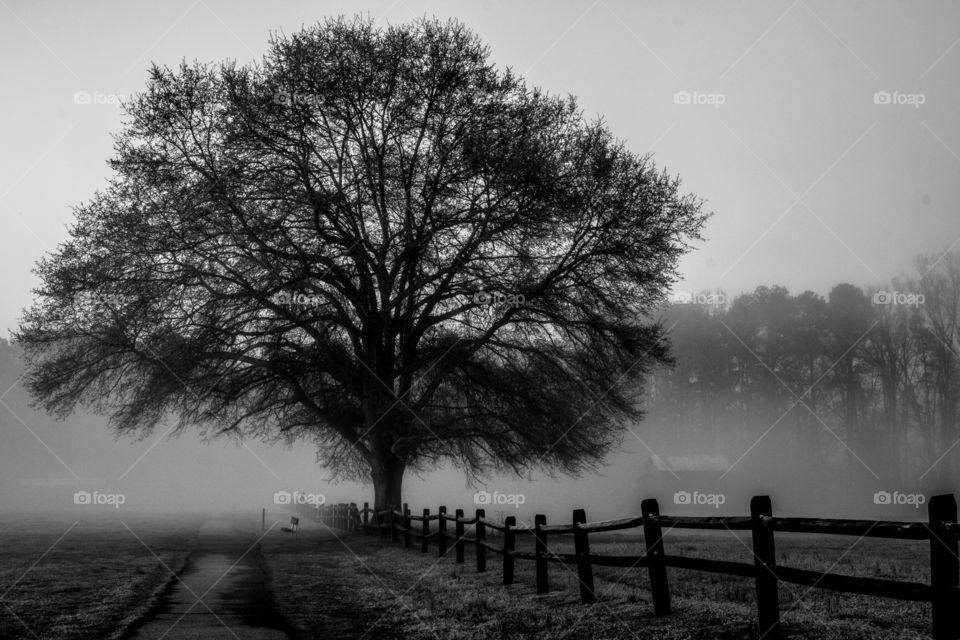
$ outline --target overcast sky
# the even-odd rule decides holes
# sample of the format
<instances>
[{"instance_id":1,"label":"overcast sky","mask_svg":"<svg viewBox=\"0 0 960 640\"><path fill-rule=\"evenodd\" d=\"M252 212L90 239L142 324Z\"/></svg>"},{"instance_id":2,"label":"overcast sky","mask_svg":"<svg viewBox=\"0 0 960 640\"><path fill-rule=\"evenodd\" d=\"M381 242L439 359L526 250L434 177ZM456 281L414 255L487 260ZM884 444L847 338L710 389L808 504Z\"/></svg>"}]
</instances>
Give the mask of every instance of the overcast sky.
<instances>
[{"instance_id":1,"label":"overcast sky","mask_svg":"<svg viewBox=\"0 0 960 640\"><path fill-rule=\"evenodd\" d=\"M960 2L857 2L522 2L313 2L245 3L219 1L39 3L2 0L0 7L0 84L0 213L5 219L0 249L5 294L0 299L0 329L12 329L35 281L29 271L35 259L64 239L72 208L105 184L113 134L121 128L121 113L111 99L142 89L150 62L173 66L182 61L258 60L271 30L293 31L326 15L364 11L383 21L400 22L425 14L460 18L490 44L494 61L513 67L530 82L552 92L577 95L587 114L604 116L613 132L639 153L649 150L716 214L707 227L708 243L683 260L684 288L725 288L730 294L771 283L824 292L841 280L869 286L909 270L914 254L939 252L960 238L960 119L960 86ZM885 91L904 104L876 104L875 93ZM704 104L676 104L675 94L685 91ZM91 94L91 104L75 104L77 92Z\"/></svg>"},{"instance_id":2,"label":"overcast sky","mask_svg":"<svg viewBox=\"0 0 960 640\"><path fill-rule=\"evenodd\" d=\"M251 62L262 57L271 29L290 33L325 16L363 11L384 22L402 22L425 14L461 19L490 45L494 62L512 67L533 84L555 93L576 95L588 115L602 115L613 132L637 152L652 151L657 163L683 178L685 189L703 198L715 214L706 228L707 241L682 261L683 289L725 289L731 295L764 284L783 284L795 293L808 288L823 293L842 280L869 287L910 270L916 253L940 253L960 240L960 87L960 3L779 1L733 2L543 2L489 1L426 3L414 1L245 3L211 0L160 2L40 2L0 0L0 213L4 220L0 241L3 294L0 298L0 330L13 329L36 281L29 272L35 260L65 239L72 208L105 185L113 133L120 131L122 114L114 99L143 89L149 63L174 66L183 60ZM134 460L149 444L125 455ZM118 472L130 460L116 462Z\"/></svg>"}]
</instances>

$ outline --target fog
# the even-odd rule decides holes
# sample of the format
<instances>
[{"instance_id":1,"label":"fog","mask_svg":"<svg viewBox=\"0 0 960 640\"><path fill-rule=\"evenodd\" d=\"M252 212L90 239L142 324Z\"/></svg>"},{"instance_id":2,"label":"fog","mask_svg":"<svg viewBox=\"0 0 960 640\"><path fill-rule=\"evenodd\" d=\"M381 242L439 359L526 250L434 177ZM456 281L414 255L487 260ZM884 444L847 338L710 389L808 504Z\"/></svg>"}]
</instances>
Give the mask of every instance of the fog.
<instances>
[{"instance_id":1,"label":"fog","mask_svg":"<svg viewBox=\"0 0 960 640\"><path fill-rule=\"evenodd\" d=\"M639 514L641 499L658 498L663 512L692 515L746 515L751 495L769 494L781 515L921 520L927 515L923 505L879 506L872 501L875 491L895 488L885 473L878 479L838 445L828 458L797 450L790 432L772 430L757 443L721 431L704 437L693 434L662 412L626 429L621 447L610 454L601 470L576 477L533 471L527 478L494 474L472 485L463 472L449 465L425 474L407 473L402 489L412 511L462 508L469 513L480 506L494 517L515 515L519 522L531 522L535 513L544 513L552 523L569 521L572 508L585 508L590 519L607 519ZM0 451L0 506L4 513L41 513L69 518L121 518L126 514L169 514L233 512L256 518L265 507L273 518L283 518L285 506L275 504L274 493L280 491L320 494L327 503L374 501L370 484L330 481L330 474L316 463L314 446L306 442L291 446L222 438L204 441L193 429L171 434L172 425L138 439L114 435L105 417L84 413L59 421L30 407L21 388L14 385L2 399L3 447ZM907 488L930 496L954 491L955 482L932 476ZM123 496L123 504L74 505L75 491ZM676 492L723 495L722 503L676 504ZM476 492L489 491L492 502L476 503ZM771 425L756 424L760 432Z\"/></svg>"},{"instance_id":2,"label":"fog","mask_svg":"<svg viewBox=\"0 0 960 640\"><path fill-rule=\"evenodd\" d=\"M236 10L227 2L130 7L118 2L79 7L12 1L0 26L0 49L9 63L0 73L7 91L2 104L0 166L4 234L0 238L0 261L4 274L0 313L6 328L15 328L39 281L29 271L36 260L63 240L73 207L105 184L111 141L123 118L115 103L77 104L76 92L122 97L143 88L148 62L175 65L182 59L251 61L261 55L270 29L292 31L325 15L363 11L396 23L423 14L458 17L490 43L493 58L551 92L577 95L588 114L601 114L627 145L683 176L685 188L705 198L714 214L702 242L682 260L675 291L723 290L731 297L763 285L785 285L794 296L808 289L824 297L838 282L876 289L912 271L917 254L939 255L960 241L958 86L957 4L944 2L917 7L903 2L826 4L594 3L298 3ZM882 468L866 468L840 439L818 450L799 447L789 431L762 419L705 433L685 428L683 419L645 397L649 418L624 430L622 442L598 471L574 478L533 471L525 478L494 474L473 485L461 470L449 466L404 478L404 495L412 509L475 509L475 491L487 491L506 502L483 506L530 521L535 513L546 513L550 521L569 521L571 508L584 507L590 520L638 514L642 498L658 498L662 511L695 514L747 514L750 495L769 494L777 514L924 519L924 506L874 504L876 491L932 494L955 491L959 478L932 473L901 487ZM104 416L80 413L59 421L30 406L15 355L3 369L0 412L0 511L112 517L122 512L177 513L228 510L256 515L281 491L321 494L327 503L373 501L370 484L331 482L311 443L284 444L215 439L204 443L193 429L173 436L171 421L139 439L114 434ZM123 506L74 504L75 492L123 495ZM924 95L923 104L878 104L874 94ZM720 104L684 104L673 97L681 92L724 97ZM703 504L676 503L677 492L707 495Z\"/></svg>"}]
</instances>

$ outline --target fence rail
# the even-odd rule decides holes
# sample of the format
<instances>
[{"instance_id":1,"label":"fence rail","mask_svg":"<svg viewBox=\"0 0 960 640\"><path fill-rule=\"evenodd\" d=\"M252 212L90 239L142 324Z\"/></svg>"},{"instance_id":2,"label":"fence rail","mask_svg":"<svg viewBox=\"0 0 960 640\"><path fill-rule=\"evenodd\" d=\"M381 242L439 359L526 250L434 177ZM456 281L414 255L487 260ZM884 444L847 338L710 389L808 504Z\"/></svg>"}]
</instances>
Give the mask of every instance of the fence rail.
<instances>
[{"instance_id":1,"label":"fence rail","mask_svg":"<svg viewBox=\"0 0 960 640\"><path fill-rule=\"evenodd\" d=\"M372 509L366 502L360 510L355 503L323 506L318 511L318 518L329 526L368 534L372 531L396 542L402 533L404 547L411 547L413 538L420 538L421 553L429 552L430 542L435 540L438 556L446 556L452 543L457 563L464 563L465 545L475 548L477 572L486 572L487 551L502 557L502 584L513 584L515 561L534 561L537 593L549 592L549 563L561 563L576 567L582 603L596 602L593 580L593 566L647 569L656 616L671 614L668 567L752 578L755 582L759 632L768 640L782 638L777 587L781 581L820 589L932 604L932 633L934 640L960 640L960 557L958 553L960 530L957 520L957 504L952 494L933 496L928 503L928 522L910 522L774 517L769 496L752 497L749 516L725 517L680 517L660 514L658 501L649 498L641 503L641 515L588 523L583 509L574 509L570 523L548 524L544 515L536 514L533 527L518 527L513 515L501 523L486 519L485 509L477 509L473 517L465 517L462 508L449 515L442 505L435 514L424 508L421 515L412 514L406 502L402 508ZM908 540L930 541L930 584L821 572L779 565L776 561L775 536L777 532L824 534ZM663 533L674 529L751 531L753 562L749 563L666 554ZM589 534L627 530L643 528L644 549L641 555L609 555L590 553ZM547 548L548 536L573 535L574 553L552 553ZM519 551L516 547L517 536L533 536L534 552ZM487 540L488 529L502 533L500 547ZM448 534L447 523L453 523L454 535ZM472 536L467 534L466 526L473 526Z\"/></svg>"}]
</instances>

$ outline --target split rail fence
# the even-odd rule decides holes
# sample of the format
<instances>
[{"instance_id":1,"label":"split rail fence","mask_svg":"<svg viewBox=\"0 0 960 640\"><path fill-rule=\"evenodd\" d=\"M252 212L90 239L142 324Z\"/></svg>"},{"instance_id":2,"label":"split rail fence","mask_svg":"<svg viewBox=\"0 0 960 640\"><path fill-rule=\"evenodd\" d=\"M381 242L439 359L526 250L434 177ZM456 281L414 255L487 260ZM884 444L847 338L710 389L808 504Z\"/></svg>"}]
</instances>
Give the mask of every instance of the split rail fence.
<instances>
[{"instance_id":1,"label":"split rail fence","mask_svg":"<svg viewBox=\"0 0 960 640\"><path fill-rule=\"evenodd\" d=\"M781 637L778 584L783 582L830 590L910 601L929 602L932 606L932 635L935 640L960 640L960 558L958 548L957 502L951 494L933 496L928 503L928 522L912 522L774 517L770 497L757 495L750 500L750 515L742 517L680 517L661 514L656 499L643 500L639 516L588 523L584 509L573 510L571 523L547 524L545 515L535 515L534 527L518 527L514 516L507 517L502 524L487 519L484 508L477 509L473 517L465 517L463 509L456 509L452 517L442 505L435 514L424 508L421 515L414 515L405 503L401 509L373 510L366 502L360 510L355 503L322 506L317 517L329 527L368 534L373 531L409 548L418 537L421 553L429 552L430 542L435 540L438 557L446 556L452 544L457 564L465 562L465 545L474 546L477 572L485 572L488 551L502 557L502 584L512 585L516 560L534 562L537 593L549 592L548 564L560 562L576 567L582 603L595 603L593 566L647 568L655 615L667 615L672 611L667 567L754 578L758 619L762 639L775 640ZM820 572L779 565L775 556L775 532L803 533L930 541L930 584ZM688 557L667 553L662 532L673 529L748 530L752 533L753 563ZM642 528L645 551L639 555L598 555L590 552L590 534ZM574 554L559 554L548 551L547 539L561 535L573 535ZM534 552L517 551L517 536L533 536ZM502 547L491 544L487 536L488 529L501 533ZM447 523L453 523L453 535L448 534ZM466 535L466 527L473 526L473 536Z\"/></svg>"}]
</instances>

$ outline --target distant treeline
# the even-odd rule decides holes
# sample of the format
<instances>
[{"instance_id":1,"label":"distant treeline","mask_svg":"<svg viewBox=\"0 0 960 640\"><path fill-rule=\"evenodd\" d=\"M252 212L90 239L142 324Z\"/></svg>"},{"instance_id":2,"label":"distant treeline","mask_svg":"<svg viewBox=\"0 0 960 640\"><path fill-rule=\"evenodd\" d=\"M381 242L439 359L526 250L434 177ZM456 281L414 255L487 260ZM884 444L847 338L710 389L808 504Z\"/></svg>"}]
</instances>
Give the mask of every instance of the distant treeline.
<instances>
[{"instance_id":1,"label":"distant treeline","mask_svg":"<svg viewBox=\"0 0 960 640\"><path fill-rule=\"evenodd\" d=\"M825 298L809 291L793 296L783 286L762 287L728 301L721 295L686 295L664 309L664 324L671 332L676 367L658 371L651 382L650 421L672 426L673 435L689 442L710 443L734 458L761 435L787 445L766 468L786 472L794 461L808 466L817 461L863 475L867 466L884 480L907 485L945 483L960 477L960 428L960 251L939 256L916 259L917 275L894 280L885 287L865 290L850 284L837 284Z\"/></svg>"}]
</instances>

